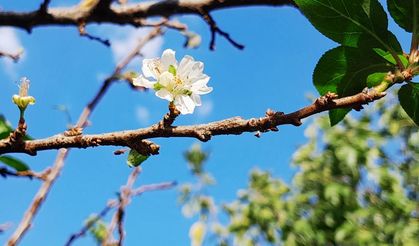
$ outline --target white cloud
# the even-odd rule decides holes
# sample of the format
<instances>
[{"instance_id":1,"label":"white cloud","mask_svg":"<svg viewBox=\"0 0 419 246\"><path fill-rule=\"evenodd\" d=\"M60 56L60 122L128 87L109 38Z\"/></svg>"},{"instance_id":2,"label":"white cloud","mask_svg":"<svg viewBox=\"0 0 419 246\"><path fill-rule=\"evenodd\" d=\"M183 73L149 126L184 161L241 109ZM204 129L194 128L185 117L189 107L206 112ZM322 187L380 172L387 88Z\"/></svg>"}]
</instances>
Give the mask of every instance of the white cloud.
<instances>
[{"instance_id":1,"label":"white cloud","mask_svg":"<svg viewBox=\"0 0 419 246\"><path fill-rule=\"evenodd\" d=\"M210 115L212 113L214 105L212 101L210 100L204 100L203 102L202 100L202 105L196 108L197 110L197 115L201 117L205 117Z\"/></svg>"},{"instance_id":2,"label":"white cloud","mask_svg":"<svg viewBox=\"0 0 419 246\"><path fill-rule=\"evenodd\" d=\"M150 120L150 111L145 107L141 106L137 106L135 114L136 114L137 121L143 125L148 125Z\"/></svg>"},{"instance_id":3,"label":"white cloud","mask_svg":"<svg viewBox=\"0 0 419 246\"><path fill-rule=\"evenodd\" d=\"M22 45L14 29L7 27L1 27L0 30L0 49L1 51L9 53L14 54L22 50ZM17 79L18 76L17 71L17 65L13 60L8 58L2 57L1 60L2 66L7 75L13 79ZM24 57L23 55L20 60L20 63Z\"/></svg>"},{"instance_id":4,"label":"white cloud","mask_svg":"<svg viewBox=\"0 0 419 246\"><path fill-rule=\"evenodd\" d=\"M119 30L112 29L109 33L111 35L110 39L111 43L111 47L115 63L119 62L131 52L142 38L146 36L150 32L151 28L147 28L135 29L130 27L128 28L123 28ZM157 37L152 40L145 45L141 51L142 55L146 58L156 57L160 56L161 51L161 47L163 43L162 37ZM141 59L137 58L130 63L132 68L139 70L140 64Z\"/></svg>"}]
</instances>

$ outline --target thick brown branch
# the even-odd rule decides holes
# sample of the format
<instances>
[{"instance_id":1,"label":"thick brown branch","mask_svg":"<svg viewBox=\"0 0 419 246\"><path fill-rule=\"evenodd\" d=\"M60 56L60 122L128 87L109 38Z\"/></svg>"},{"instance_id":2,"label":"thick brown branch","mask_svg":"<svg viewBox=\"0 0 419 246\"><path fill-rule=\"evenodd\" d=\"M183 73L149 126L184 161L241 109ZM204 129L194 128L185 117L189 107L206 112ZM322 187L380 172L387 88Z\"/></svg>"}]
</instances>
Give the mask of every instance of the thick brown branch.
<instances>
[{"instance_id":1,"label":"thick brown branch","mask_svg":"<svg viewBox=\"0 0 419 246\"><path fill-rule=\"evenodd\" d=\"M11 26L23 28L29 31L33 28L38 26L53 25L69 25L78 26L80 20L84 20L86 24L94 23L132 24L130 25L138 26L142 23L137 20L155 16L160 16L167 17L184 14L195 14L200 15L200 10L204 10L208 12L215 10L233 7L256 6L261 6L265 5L270 6L296 6L292 0L193 0L166 0L164 1L149 1L133 4L115 5L99 4L93 9L84 10L81 5L63 8L51 8L46 12L37 10L30 12L8 12L6 11L0 12L0 26Z\"/></svg>"},{"instance_id":2,"label":"thick brown branch","mask_svg":"<svg viewBox=\"0 0 419 246\"><path fill-rule=\"evenodd\" d=\"M301 119L305 118L320 112L338 108L356 108L385 96L385 93L378 92L374 90L365 90L355 95L336 99L334 94L328 94L317 99L314 103L294 112L287 114L279 112L268 111L265 117L248 119L247 120L240 117L236 117L210 123L198 125L162 127L160 123L147 128L100 134L72 136L58 135L44 139L25 141L24 145L13 146L6 140L0 141L0 154L15 152L28 153L37 153L35 151L64 148L83 148L101 146L129 146L130 143L137 143L145 139L164 137L191 137L196 138L202 141L208 141L211 137L219 135L228 135L232 134L237 135L247 132L254 132L258 131L265 132L270 130L275 131L277 126L282 125L289 124L297 126L301 125ZM150 143L150 152L152 147Z\"/></svg>"}]
</instances>

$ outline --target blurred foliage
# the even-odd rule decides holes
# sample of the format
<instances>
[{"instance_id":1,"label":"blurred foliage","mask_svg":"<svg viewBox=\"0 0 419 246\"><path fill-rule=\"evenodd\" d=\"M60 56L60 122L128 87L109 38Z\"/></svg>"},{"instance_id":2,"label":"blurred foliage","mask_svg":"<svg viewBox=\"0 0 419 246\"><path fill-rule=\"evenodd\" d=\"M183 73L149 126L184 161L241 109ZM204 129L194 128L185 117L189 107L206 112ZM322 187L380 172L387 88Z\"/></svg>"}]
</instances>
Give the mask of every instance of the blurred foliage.
<instances>
[{"instance_id":1,"label":"blurred foliage","mask_svg":"<svg viewBox=\"0 0 419 246\"><path fill-rule=\"evenodd\" d=\"M295 152L293 158L293 165L298 169L290 186L273 176L268 172L254 169L250 174L248 187L238 191L236 200L222 206L223 214L219 214L213 198L203 192L207 183L199 181L201 176L210 176L203 169L207 155L195 145L186 155L193 174L198 178L198 183L182 186L180 198L185 215L191 216L199 214L199 219L191 228L190 234L192 245L197 246L207 243L211 245L381 245L419 245L419 207L418 203L419 187L419 135L418 128L399 106L391 102L395 99L389 96L390 100L382 100L374 104L371 110L364 110L358 118L347 117L338 125L331 129L326 116L317 117L306 130L308 141ZM220 224L217 217L221 217L227 223Z\"/></svg>"},{"instance_id":2,"label":"blurred foliage","mask_svg":"<svg viewBox=\"0 0 419 246\"><path fill-rule=\"evenodd\" d=\"M98 215L91 215L85 222L85 226L87 227L90 234L95 240L97 243L97 245L102 245L102 244L105 239L107 235L107 224L102 219L98 218Z\"/></svg>"}]
</instances>

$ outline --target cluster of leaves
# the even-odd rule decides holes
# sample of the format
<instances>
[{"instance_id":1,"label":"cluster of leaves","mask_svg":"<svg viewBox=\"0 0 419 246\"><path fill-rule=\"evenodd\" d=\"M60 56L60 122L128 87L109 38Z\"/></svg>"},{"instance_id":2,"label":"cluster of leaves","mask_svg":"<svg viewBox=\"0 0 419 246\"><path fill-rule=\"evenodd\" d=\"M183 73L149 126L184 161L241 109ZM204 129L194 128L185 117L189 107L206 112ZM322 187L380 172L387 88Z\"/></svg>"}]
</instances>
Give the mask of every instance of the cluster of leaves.
<instances>
[{"instance_id":1,"label":"cluster of leaves","mask_svg":"<svg viewBox=\"0 0 419 246\"><path fill-rule=\"evenodd\" d=\"M405 55L398 40L388 29L388 22L387 15L378 0L355 0L351 1L331 0L295 0L296 4L317 30L327 37L341 45L326 52L319 61L314 71L313 82L321 96L328 92L337 93L340 97L353 95L360 92L366 87L373 88L380 92L385 91L395 83L405 83L399 93L399 99L402 106L411 118L419 125L419 85L410 81L412 77L419 74L419 66L417 58L409 60L409 56L415 57L419 38L419 4L414 0L405 0L401 1L387 0L388 10L397 24L412 34L412 42L416 47L412 49L412 54ZM331 124L335 125L343 119L350 109L334 109L329 112ZM401 71L409 71L412 76L403 77ZM389 72L396 77L391 78L387 76Z\"/></svg>"},{"instance_id":2,"label":"cluster of leaves","mask_svg":"<svg viewBox=\"0 0 419 246\"><path fill-rule=\"evenodd\" d=\"M13 157L5 155L1 155L3 156L0 156L0 162L7 166L12 168L16 171L18 172L25 171L29 170L29 167L23 162ZM0 140L9 137L10 133L14 130L13 129L9 123L4 117L4 116L0 115ZM0 166L0 175L6 177L4 173L2 173L3 170L7 170Z\"/></svg>"},{"instance_id":3,"label":"cluster of leaves","mask_svg":"<svg viewBox=\"0 0 419 246\"><path fill-rule=\"evenodd\" d=\"M184 155L186 160L188 161L188 165L192 174L196 178L196 182L192 183L186 183L181 186L178 200L182 207L182 212L184 216L189 218L198 217L198 220L191 226L189 234L191 241L191 245L198 246L203 244L207 230L212 224L214 227L219 224L216 220L216 212L217 214L215 203L213 198L207 194L206 188L215 184L215 180L209 173L205 171L204 166L205 161L208 159L208 153L201 150L201 146L198 144L194 144Z\"/></svg>"},{"instance_id":4,"label":"cluster of leaves","mask_svg":"<svg viewBox=\"0 0 419 246\"><path fill-rule=\"evenodd\" d=\"M330 128L327 117L318 117L306 130L309 141L295 152L293 162L298 169L290 186L275 178L268 172L257 170L251 171L248 188L238 191L238 199L222 207L229 222L223 226L219 225L212 231L221 245L374 245L378 244L393 245L419 245L418 199L419 189L419 133L417 127L404 112L399 105L395 105L394 98L390 98L393 103L381 101L370 111L366 111L357 119L346 117L339 126Z\"/></svg>"}]
</instances>

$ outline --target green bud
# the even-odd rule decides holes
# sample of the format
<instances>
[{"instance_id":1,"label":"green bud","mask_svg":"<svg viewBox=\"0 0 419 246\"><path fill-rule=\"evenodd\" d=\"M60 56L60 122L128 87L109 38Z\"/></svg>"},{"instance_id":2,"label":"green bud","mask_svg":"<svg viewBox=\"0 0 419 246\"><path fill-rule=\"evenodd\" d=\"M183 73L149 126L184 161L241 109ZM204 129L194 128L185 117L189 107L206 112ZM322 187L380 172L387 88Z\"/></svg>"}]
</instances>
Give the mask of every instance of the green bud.
<instances>
[{"instance_id":1,"label":"green bud","mask_svg":"<svg viewBox=\"0 0 419 246\"><path fill-rule=\"evenodd\" d=\"M176 76L176 69L173 65L169 65L168 69L168 73L169 72L175 76Z\"/></svg>"},{"instance_id":2,"label":"green bud","mask_svg":"<svg viewBox=\"0 0 419 246\"><path fill-rule=\"evenodd\" d=\"M29 85L30 81L25 77L23 77L22 79L21 77L19 88L19 94L17 95L13 95L12 99L13 103L17 105L21 111L23 111L28 107L26 106L31 105L35 104L35 98L31 96L28 95Z\"/></svg>"}]
</instances>

